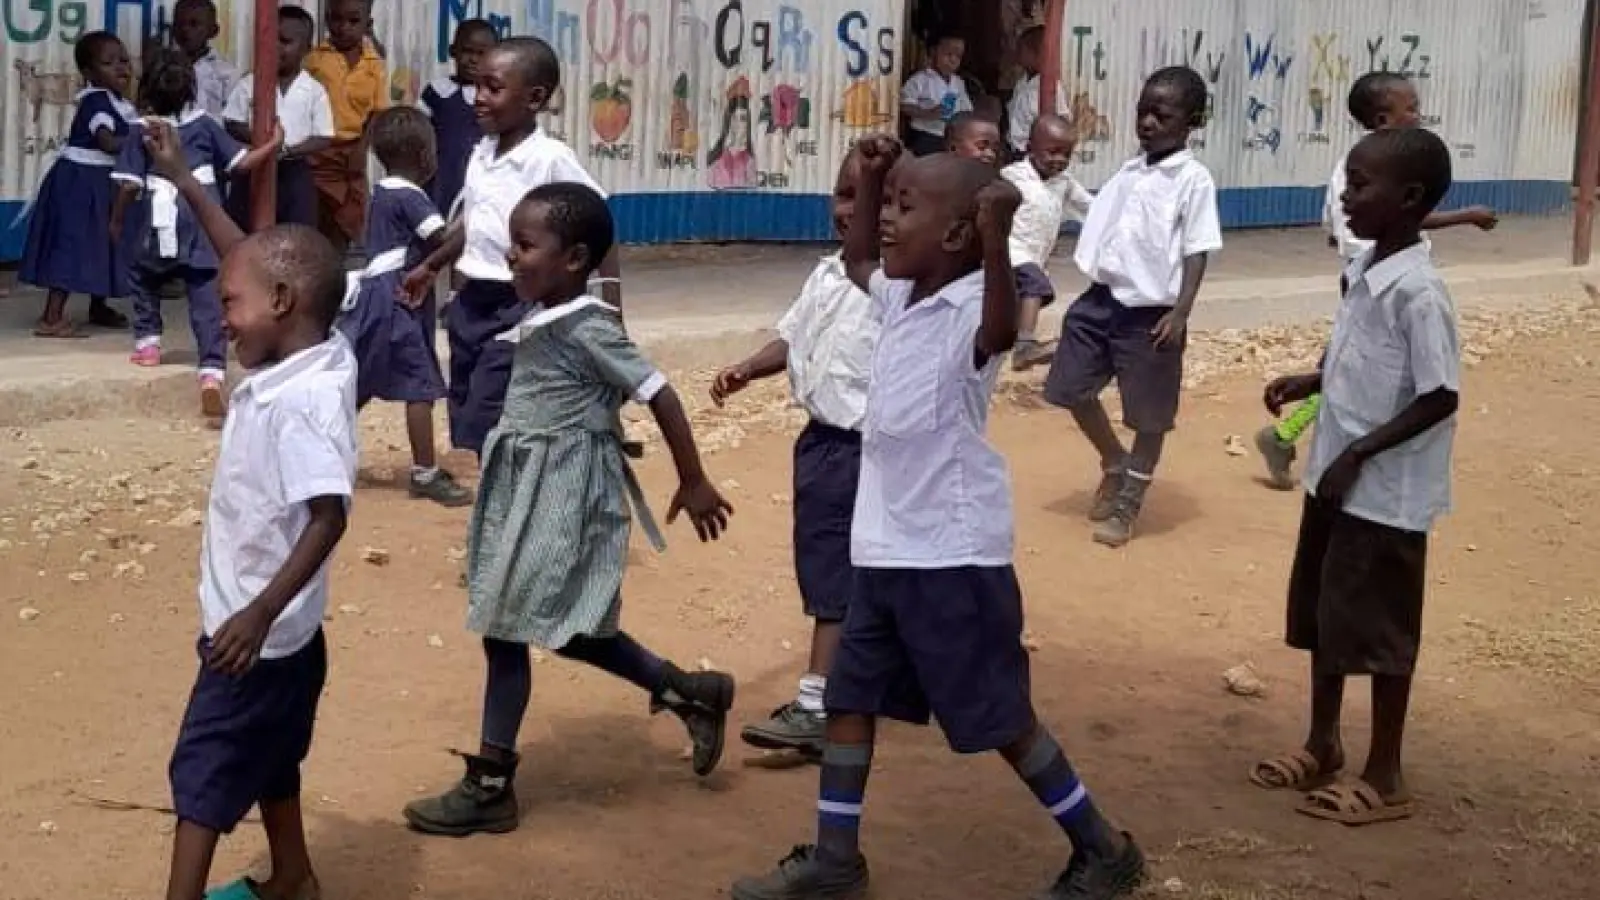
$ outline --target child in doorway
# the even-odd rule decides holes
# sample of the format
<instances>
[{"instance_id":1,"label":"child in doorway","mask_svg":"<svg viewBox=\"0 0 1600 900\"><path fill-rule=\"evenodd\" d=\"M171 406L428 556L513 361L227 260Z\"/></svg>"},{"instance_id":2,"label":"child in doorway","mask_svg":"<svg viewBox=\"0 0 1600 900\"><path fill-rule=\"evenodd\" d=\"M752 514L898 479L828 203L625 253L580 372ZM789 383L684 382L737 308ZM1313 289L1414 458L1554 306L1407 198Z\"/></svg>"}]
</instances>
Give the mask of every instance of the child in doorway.
<instances>
[{"instance_id":1,"label":"child in doorway","mask_svg":"<svg viewBox=\"0 0 1600 900\"><path fill-rule=\"evenodd\" d=\"M1250 780L1262 788L1307 791L1299 812L1352 826L1406 818L1413 806L1402 772L1401 752L1411 686L1420 642L1429 530L1450 505L1450 465L1459 399L1459 340L1453 303L1422 239L1421 228L1452 183L1450 150L1434 134L1416 127L1373 131L1349 153L1341 208L1352 234L1374 245L1345 269L1346 290L1319 373L1277 379L1264 393L1269 412L1319 393L1323 396L1306 471L1307 494L1290 580L1286 634L1289 646L1311 652L1312 722L1302 749L1260 762ZM1336 781L1346 762L1339 729L1346 678L1354 674L1372 676L1372 742L1361 776Z\"/></svg>"},{"instance_id":2,"label":"child in doorway","mask_svg":"<svg viewBox=\"0 0 1600 900\"><path fill-rule=\"evenodd\" d=\"M314 20L303 8L285 5L278 10L277 118L284 131L284 147L277 163L276 200L276 223L316 226L318 195L308 158L331 147L335 134L332 108L325 88L302 68L314 34ZM254 92L253 79L247 76L239 81L229 98L223 118L230 135L244 143L250 142ZM239 227L250 230L250 178L239 178L232 184L227 205Z\"/></svg>"},{"instance_id":3,"label":"child in doorway","mask_svg":"<svg viewBox=\"0 0 1600 900\"><path fill-rule=\"evenodd\" d=\"M499 421L512 364L512 345L495 338L517 324L526 312L526 303L518 298L507 261L511 248L507 226L513 206L532 188L552 182L573 181L600 190L570 148L539 130L536 120L560 84L560 65L552 48L540 38L520 37L505 40L483 57L475 102L486 136L475 148L468 165L462 196L462 216L451 224L440 248L406 274L403 289L414 301L426 296L441 273L452 265L466 283L444 312L449 338L449 420L453 446L481 454L489 430ZM621 295L615 250L598 263L605 301L621 308Z\"/></svg>"},{"instance_id":4,"label":"child in doorway","mask_svg":"<svg viewBox=\"0 0 1600 900\"><path fill-rule=\"evenodd\" d=\"M151 164L179 193L208 237L200 239L221 251L227 326L241 364L249 370L223 428L201 545L199 668L169 767L177 821L166 900L250 900L317 897L320 891L308 853L302 816L300 767L308 752L327 668L327 649L320 623L328 605L328 560L345 531L356 471L355 361L347 343L330 328L342 300L344 280L339 254L317 232L298 226L279 226L246 239L215 200L215 186L195 178L189 143L169 122L152 121L147 132ZM208 894L205 890L219 836L233 830L253 807L259 807L274 868L267 882L242 879Z\"/></svg>"},{"instance_id":5,"label":"child in doorway","mask_svg":"<svg viewBox=\"0 0 1600 900\"><path fill-rule=\"evenodd\" d=\"M712 399L718 406L754 381L788 371L795 400L807 409L810 419L794 447L793 546L796 574L805 614L814 620L809 661L795 700L777 709L766 721L743 728L743 741L762 749L799 751L808 758L821 759L826 718L824 696L855 574L850 562L850 533L858 486L868 375L879 326L870 299L846 276L840 254L823 257L778 325L778 338L744 361L719 373L712 386ZM850 153L840 169L832 197L834 227L842 239L857 224L855 203L860 174L860 154ZM859 227L875 228L872 212L863 212Z\"/></svg>"},{"instance_id":6,"label":"child in doorway","mask_svg":"<svg viewBox=\"0 0 1600 900\"><path fill-rule=\"evenodd\" d=\"M447 835L511 831L520 821L514 786L519 731L531 691L530 643L601 669L648 691L652 711L669 710L682 719L691 737L693 769L701 777L712 771L721 757L726 716L736 693L733 678L717 671L689 673L658 657L619 628L620 594L629 540L630 505L658 549L662 542L623 453L619 409L630 398L651 407L680 476L666 522L688 513L702 541L718 539L732 510L705 475L682 403L664 377L639 353L622 328L619 311L586 291L590 275L611 252L615 232L604 196L582 184L561 181L534 188L513 210L510 260L516 291L528 304L526 317L498 338L514 347L515 359L505 411L483 452L481 487L468 530L469 629L482 635L488 665L480 752L466 756L466 775L443 796L410 803L403 812L410 826L425 833Z\"/></svg>"},{"instance_id":7,"label":"child in doorway","mask_svg":"<svg viewBox=\"0 0 1600 900\"><path fill-rule=\"evenodd\" d=\"M436 318L434 298L430 292L418 301L399 289L405 272L439 244L447 225L422 187L435 172L433 132L425 116L411 107L395 107L377 114L369 128L370 145L387 174L375 186L366 222L365 246L372 256L364 270L352 278L350 302L339 327L354 346L359 366L357 401L359 409L374 399L405 404L407 432L413 457L408 486L412 497L429 499L449 508L470 504L472 494L457 484L450 473L437 466L433 421L434 404L447 395L435 348Z\"/></svg>"},{"instance_id":8,"label":"child in doorway","mask_svg":"<svg viewBox=\"0 0 1600 900\"><path fill-rule=\"evenodd\" d=\"M1136 110L1141 154L1108 179L1094 201L1077 245L1075 261L1093 285L1067 310L1057 351L1045 384L1045 400L1068 409L1099 455L1102 475L1089 512L1096 542L1113 548L1128 544L1158 463L1166 435L1173 429L1179 405L1188 322L1211 254L1222 248L1215 184L1207 168L1186 148L1190 130L1203 124L1207 92L1199 73L1184 66L1160 69L1145 82ZM1114 378L1122 397L1124 423L1136 433L1131 450L1124 448L1098 396Z\"/></svg>"},{"instance_id":9,"label":"child in doorway","mask_svg":"<svg viewBox=\"0 0 1600 900\"><path fill-rule=\"evenodd\" d=\"M997 122L974 112L963 112L952 117L946 131L946 148L949 152L998 168L1003 161L1004 145Z\"/></svg>"},{"instance_id":10,"label":"child in doorway","mask_svg":"<svg viewBox=\"0 0 1600 900\"><path fill-rule=\"evenodd\" d=\"M1008 127L1007 134L1013 158L1020 159L1028 153L1034 123L1040 115L1042 55L1045 30L1042 25L1034 25L1024 30L1017 39L1017 61L1025 76L1015 84L1007 110ZM1055 87L1054 111L1065 118L1068 114L1067 99L1062 85L1058 82Z\"/></svg>"},{"instance_id":11,"label":"child in doorway","mask_svg":"<svg viewBox=\"0 0 1600 900\"><path fill-rule=\"evenodd\" d=\"M799 847L768 874L735 882L733 900L813 900L860 896L868 887L867 864L859 849L859 830L879 716L923 724L936 717L952 749L961 753L999 751L1059 824L1073 845L1073 859L1047 896L1056 900L1108 900L1134 890L1144 874L1142 853L1101 815L1031 704L1020 590L1011 564L1014 542L1010 492L1004 461L985 438L986 417L1003 356L1016 337L1017 299L1007 240L1020 195L988 166L946 154L914 160L897 172L893 196L884 204L884 179L899 150L890 138L866 138L858 145L862 158L856 204L863 210L883 209L881 231L854 227L846 234L844 260L850 279L869 293L883 323L868 385L860 482L850 543L857 579L826 694L827 721L818 804L817 844Z\"/></svg>"},{"instance_id":12,"label":"child in doorway","mask_svg":"<svg viewBox=\"0 0 1600 900\"><path fill-rule=\"evenodd\" d=\"M173 9L172 35L174 44L188 59L195 69L196 83L196 106L215 119L222 120L225 107L239 77L238 68L217 53L211 45L220 32L217 9L213 0L178 0Z\"/></svg>"},{"instance_id":13,"label":"child in doorway","mask_svg":"<svg viewBox=\"0 0 1600 900\"><path fill-rule=\"evenodd\" d=\"M134 297L134 364L151 368L162 364L162 289L169 280L181 279L187 288L190 323L196 343L202 414L216 424L224 414L223 385L226 373L226 340L223 329L223 311L217 283L219 259L191 204L181 197L172 181L152 172L151 158L143 142L144 122L159 121L172 126L195 179L207 187L209 197L220 204L218 181L234 173L247 172L273 159L281 146L282 130L277 128L270 143L249 151L231 138L216 120L193 108L195 85L193 67L183 55L171 50L158 50L141 75L139 95L146 117L132 127L119 155L112 177L121 186L112 209L113 232L121 230L129 207L135 212L126 224L143 238L133 258L130 276Z\"/></svg>"},{"instance_id":14,"label":"child in doorway","mask_svg":"<svg viewBox=\"0 0 1600 900\"><path fill-rule=\"evenodd\" d=\"M431 182L430 193L437 208L448 217L453 217L462 189L469 159L483 135L474 107L479 72L483 57L498 44L498 35L492 24L483 19L467 19L457 26L449 52L455 68L451 75L438 78L423 88L417 106L431 119L438 156L438 169Z\"/></svg>"},{"instance_id":15,"label":"child in doorway","mask_svg":"<svg viewBox=\"0 0 1600 900\"><path fill-rule=\"evenodd\" d=\"M347 248L361 238L367 198L367 149L362 135L370 117L388 106L388 82L383 58L368 38L371 23L369 0L328 0L325 11L326 40L305 56L304 69L325 87L332 109L335 133L332 145L308 157L318 193L319 229L339 247Z\"/></svg>"},{"instance_id":16,"label":"child in doorway","mask_svg":"<svg viewBox=\"0 0 1600 900\"><path fill-rule=\"evenodd\" d=\"M1089 211L1093 197L1067 171L1077 140L1069 121L1054 114L1035 118L1025 158L1002 170L1002 176L1016 186L1024 199L1014 222L1010 242L1011 261L1016 268L1020 309L1016 347L1012 354L1012 368L1021 372L1048 361L1054 349L1036 338L1040 311L1055 301L1055 291L1046 271L1068 213L1081 220Z\"/></svg>"},{"instance_id":17,"label":"child in doorway","mask_svg":"<svg viewBox=\"0 0 1600 900\"><path fill-rule=\"evenodd\" d=\"M86 336L65 314L68 296L78 292L90 295L89 324L118 330L127 327L128 319L108 305L107 298L127 295L126 249L135 237L131 232L108 231L115 192L110 175L136 112L124 98L131 84L131 63L125 45L111 32L100 31L87 33L74 46L74 62L89 87L80 93L65 146L42 180L33 203L18 279L48 291L43 311L33 331L37 338L78 338Z\"/></svg>"},{"instance_id":18,"label":"child in doorway","mask_svg":"<svg viewBox=\"0 0 1600 900\"><path fill-rule=\"evenodd\" d=\"M1402 74L1382 71L1365 74L1353 84L1348 100L1349 114L1368 132L1417 127L1421 120L1419 96L1414 84ZM1257 432L1256 446L1268 467L1268 485L1279 490L1293 490L1296 484L1292 471L1298 441L1317 418L1321 398L1314 395L1295 406L1284 419ZM1323 221L1330 245L1338 251L1344 267L1372 248L1372 242L1353 235L1340 205L1345 186L1346 156L1339 159L1325 194ZM1467 225L1488 231L1496 227L1499 221L1492 208L1476 206L1450 212L1431 212L1423 222L1424 231ZM1424 234L1424 249L1432 249Z\"/></svg>"},{"instance_id":19,"label":"child in doorway","mask_svg":"<svg viewBox=\"0 0 1600 900\"><path fill-rule=\"evenodd\" d=\"M908 148L917 157L946 150L946 124L958 113L972 111L973 105L962 77L958 74L965 51L965 41L959 36L945 35L932 42L927 67L913 75L904 85L901 92L901 114L908 128Z\"/></svg>"}]
</instances>

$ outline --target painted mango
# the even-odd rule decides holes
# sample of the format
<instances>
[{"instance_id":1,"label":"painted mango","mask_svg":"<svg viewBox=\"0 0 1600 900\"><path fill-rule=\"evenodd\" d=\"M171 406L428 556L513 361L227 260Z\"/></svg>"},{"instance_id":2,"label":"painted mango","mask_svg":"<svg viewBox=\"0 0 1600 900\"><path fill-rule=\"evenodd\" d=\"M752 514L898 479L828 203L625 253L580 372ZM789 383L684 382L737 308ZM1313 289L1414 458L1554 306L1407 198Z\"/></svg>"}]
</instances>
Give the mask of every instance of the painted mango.
<instances>
[{"instance_id":1,"label":"painted mango","mask_svg":"<svg viewBox=\"0 0 1600 900\"><path fill-rule=\"evenodd\" d=\"M631 123L631 99L628 92L634 87L630 78L620 78L611 83L600 82L593 85L590 95L590 109L591 127L596 136L604 143L616 143L623 137Z\"/></svg>"}]
</instances>

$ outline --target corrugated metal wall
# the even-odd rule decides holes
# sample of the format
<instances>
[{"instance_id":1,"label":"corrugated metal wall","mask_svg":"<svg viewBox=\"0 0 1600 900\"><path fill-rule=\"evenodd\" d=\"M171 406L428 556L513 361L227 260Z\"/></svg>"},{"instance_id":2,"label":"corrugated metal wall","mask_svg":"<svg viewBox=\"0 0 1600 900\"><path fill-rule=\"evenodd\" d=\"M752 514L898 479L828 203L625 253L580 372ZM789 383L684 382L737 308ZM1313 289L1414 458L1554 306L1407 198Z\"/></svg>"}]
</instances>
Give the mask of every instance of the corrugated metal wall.
<instances>
[{"instance_id":1,"label":"corrugated metal wall","mask_svg":"<svg viewBox=\"0 0 1600 900\"><path fill-rule=\"evenodd\" d=\"M1194 141L1222 187L1224 219L1233 226L1315 222L1326 177L1357 131L1344 112L1344 93L1360 72L1388 66L1418 80L1426 115L1456 151L1459 201L1488 202L1508 211L1541 212L1565 207L1578 117L1583 0L1186 0L1182 3L1123 0L1069 0L1063 74L1086 140L1080 149L1079 174L1095 185L1135 150L1131 113L1143 78L1158 65L1188 62L1204 74L1213 92L1213 119ZM828 238L827 196L847 142L870 128L892 128L903 57L904 0L431 0L417 3L376 0L375 28L389 55L394 99L409 101L427 80L448 72L447 44L457 21L488 16L503 33L534 33L550 39L565 62L565 99L551 123L614 194L619 223L627 241ZM0 228L32 191L45 155L65 138L76 88L71 49L79 35L108 23L132 45L170 20L170 0L4 0L5 63L13 74L0 103ZM218 0L225 31L217 48L236 60L248 60L249 0ZM16 259L22 231L0 230L0 255Z\"/></svg>"}]
</instances>

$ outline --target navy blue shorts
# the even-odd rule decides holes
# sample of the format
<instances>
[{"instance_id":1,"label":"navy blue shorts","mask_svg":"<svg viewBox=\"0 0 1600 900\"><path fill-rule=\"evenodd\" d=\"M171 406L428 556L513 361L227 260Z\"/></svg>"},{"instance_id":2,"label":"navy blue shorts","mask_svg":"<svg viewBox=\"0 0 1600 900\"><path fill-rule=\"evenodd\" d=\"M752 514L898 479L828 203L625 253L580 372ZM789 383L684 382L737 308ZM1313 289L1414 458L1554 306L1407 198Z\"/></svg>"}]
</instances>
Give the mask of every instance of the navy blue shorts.
<instances>
[{"instance_id":1,"label":"navy blue shorts","mask_svg":"<svg viewBox=\"0 0 1600 900\"><path fill-rule=\"evenodd\" d=\"M192 692L169 767L175 810L178 818L221 833L230 833L255 804L297 798L300 792L300 765L309 751L317 705L326 679L327 659L325 639L320 629L311 642L290 657L260 661L246 674L238 679L213 672L205 665L211 653L208 639L199 641L200 671Z\"/></svg>"},{"instance_id":2,"label":"navy blue shorts","mask_svg":"<svg viewBox=\"0 0 1600 900\"><path fill-rule=\"evenodd\" d=\"M936 717L952 749L963 754L1003 749L1025 736L1036 724L1031 702L1028 654L1022 644L1023 618L1020 589L1012 566L925 570L903 569L859 569L834 666L829 674L825 703L830 713L880 716L920 725Z\"/></svg>"},{"instance_id":3,"label":"navy blue shorts","mask_svg":"<svg viewBox=\"0 0 1600 900\"><path fill-rule=\"evenodd\" d=\"M515 345L494 339L520 322L529 308L518 300L511 282L468 281L444 312L448 334L449 356L448 414L451 438L453 447L481 453L486 437L499 421L510 377Z\"/></svg>"},{"instance_id":4,"label":"navy blue shorts","mask_svg":"<svg viewBox=\"0 0 1600 900\"><path fill-rule=\"evenodd\" d=\"M1031 263L1027 263L1016 267L1014 272L1017 284L1018 299L1034 298L1039 300L1041 308L1047 307L1054 303L1056 296L1053 284L1040 266Z\"/></svg>"},{"instance_id":5,"label":"navy blue shorts","mask_svg":"<svg viewBox=\"0 0 1600 900\"><path fill-rule=\"evenodd\" d=\"M1183 379L1183 355L1188 335L1176 348L1158 349L1152 338L1152 330L1171 307L1127 307L1116 300L1107 286L1095 283L1068 308L1062 324L1061 338L1043 389L1047 402L1070 409L1097 398L1114 378L1122 398L1124 423L1136 433L1165 434L1175 427Z\"/></svg>"},{"instance_id":6,"label":"navy blue shorts","mask_svg":"<svg viewBox=\"0 0 1600 900\"><path fill-rule=\"evenodd\" d=\"M794 452L794 523L793 546L797 578L806 615L823 622L838 623L845 619L855 573L850 561L851 528L859 477L861 450L861 433L811 421L797 439Z\"/></svg>"}]
</instances>

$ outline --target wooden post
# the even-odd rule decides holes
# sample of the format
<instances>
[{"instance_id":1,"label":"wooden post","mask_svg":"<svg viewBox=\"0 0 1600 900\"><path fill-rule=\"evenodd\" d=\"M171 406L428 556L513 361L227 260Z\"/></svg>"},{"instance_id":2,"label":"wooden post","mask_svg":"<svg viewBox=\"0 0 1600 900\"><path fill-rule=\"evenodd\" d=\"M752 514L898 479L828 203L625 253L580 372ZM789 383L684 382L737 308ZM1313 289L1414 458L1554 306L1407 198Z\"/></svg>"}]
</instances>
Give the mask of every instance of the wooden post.
<instances>
[{"instance_id":1,"label":"wooden post","mask_svg":"<svg viewBox=\"0 0 1600 900\"><path fill-rule=\"evenodd\" d=\"M1047 0L1043 48L1044 54L1041 66L1039 95L1040 115L1058 114L1064 111L1056 109L1057 87L1061 82L1062 43L1066 0Z\"/></svg>"},{"instance_id":2,"label":"wooden post","mask_svg":"<svg viewBox=\"0 0 1600 900\"><path fill-rule=\"evenodd\" d=\"M278 66L278 0L254 0L254 38L252 70L253 103L251 113L253 144L257 146L270 141L277 118ZM271 227L276 221L276 165L262 165L251 174L250 230L257 231Z\"/></svg>"}]
</instances>

